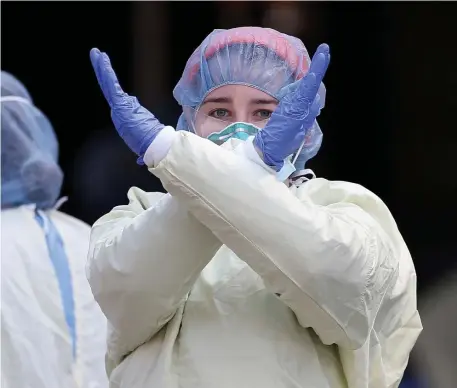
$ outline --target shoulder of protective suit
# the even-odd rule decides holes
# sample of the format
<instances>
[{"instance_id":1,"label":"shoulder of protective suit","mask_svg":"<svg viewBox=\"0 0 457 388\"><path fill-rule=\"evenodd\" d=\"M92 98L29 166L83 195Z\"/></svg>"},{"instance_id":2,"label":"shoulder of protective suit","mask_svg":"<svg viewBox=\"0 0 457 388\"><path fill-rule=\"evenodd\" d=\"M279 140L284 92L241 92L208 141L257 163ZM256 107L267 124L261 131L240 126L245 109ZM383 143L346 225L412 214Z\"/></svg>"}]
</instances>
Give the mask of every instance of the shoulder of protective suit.
<instances>
[{"instance_id":1,"label":"shoulder of protective suit","mask_svg":"<svg viewBox=\"0 0 457 388\"><path fill-rule=\"evenodd\" d=\"M332 181L322 178L314 178L300 185L297 189L297 196L301 199L308 199L317 205L326 206L344 202L356 204L361 201L365 202L370 201L378 202L385 206L381 199L375 194L366 188L359 184L343 181Z\"/></svg>"},{"instance_id":2,"label":"shoulder of protective suit","mask_svg":"<svg viewBox=\"0 0 457 388\"><path fill-rule=\"evenodd\" d=\"M50 217L54 220L56 220L59 222L64 222L67 224L79 229L83 231L88 231L90 230L90 226L83 221L70 215L65 213L58 210L53 210L49 212Z\"/></svg>"},{"instance_id":3,"label":"shoulder of protective suit","mask_svg":"<svg viewBox=\"0 0 457 388\"><path fill-rule=\"evenodd\" d=\"M388 234L392 239L403 244L403 241L397 225L390 211L386 205L377 195L361 185L349 182L341 181L330 181L323 178L314 178L300 185L296 191L296 196L303 202L308 202L318 206L326 207L335 214L348 212L355 206L362 210L364 214L369 217L359 221L364 223L374 221L372 225Z\"/></svg>"},{"instance_id":4,"label":"shoulder of protective suit","mask_svg":"<svg viewBox=\"0 0 457 388\"><path fill-rule=\"evenodd\" d=\"M1 212L1 237L2 241L8 242L12 242L18 235L18 230L22 231L26 230L28 221L33 220L33 210L29 209L25 207L14 207L16 208L2 209ZM22 234L19 235L22 237Z\"/></svg>"}]
</instances>

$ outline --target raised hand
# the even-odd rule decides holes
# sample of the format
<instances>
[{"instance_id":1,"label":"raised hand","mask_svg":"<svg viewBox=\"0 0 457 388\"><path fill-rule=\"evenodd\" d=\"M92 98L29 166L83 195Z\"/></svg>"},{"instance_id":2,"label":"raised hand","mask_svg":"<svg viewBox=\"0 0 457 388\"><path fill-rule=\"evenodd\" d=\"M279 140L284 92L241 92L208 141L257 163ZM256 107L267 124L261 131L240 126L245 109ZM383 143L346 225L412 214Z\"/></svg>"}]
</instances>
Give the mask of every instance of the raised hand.
<instances>
[{"instance_id":1,"label":"raised hand","mask_svg":"<svg viewBox=\"0 0 457 388\"><path fill-rule=\"evenodd\" d=\"M130 96L123 91L112 67L108 55L95 48L90 51L90 58L100 87L111 109L111 118L118 133L132 151L138 155L138 164L144 164L143 157L149 146L164 127L154 115L142 106L140 104L136 97Z\"/></svg>"},{"instance_id":2,"label":"raised hand","mask_svg":"<svg viewBox=\"0 0 457 388\"><path fill-rule=\"evenodd\" d=\"M265 128L257 133L254 139L253 143L257 151L267 165L279 171L284 164L284 160L298 150L305 137L307 130L311 128L317 116L319 115L321 106L318 91L329 64L330 58L330 53L329 46L325 44L321 44L318 48L312 60L308 73L300 82L298 87L295 92L290 94L283 98L274 112Z\"/></svg>"}]
</instances>

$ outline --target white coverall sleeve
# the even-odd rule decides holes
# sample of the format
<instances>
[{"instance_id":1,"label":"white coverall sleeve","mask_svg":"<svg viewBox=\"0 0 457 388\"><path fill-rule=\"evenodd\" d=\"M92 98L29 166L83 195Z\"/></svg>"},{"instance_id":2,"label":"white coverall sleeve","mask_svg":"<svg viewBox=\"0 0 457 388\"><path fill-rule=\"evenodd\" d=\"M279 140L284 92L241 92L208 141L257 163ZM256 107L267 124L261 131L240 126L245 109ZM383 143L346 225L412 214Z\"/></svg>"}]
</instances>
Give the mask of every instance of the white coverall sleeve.
<instances>
[{"instance_id":1,"label":"white coverall sleeve","mask_svg":"<svg viewBox=\"0 0 457 388\"><path fill-rule=\"evenodd\" d=\"M156 334L172 317L178 308L185 300L189 291L202 270L215 254L221 245L218 239L189 213L186 207L168 194L156 193L146 193L135 187L128 191L129 205L117 207L97 221L92 228L87 271L87 275L95 298L108 320L110 332L108 343L108 365L120 362L122 358Z\"/></svg>"},{"instance_id":2,"label":"white coverall sleeve","mask_svg":"<svg viewBox=\"0 0 457 388\"><path fill-rule=\"evenodd\" d=\"M245 158L225 150L191 133L178 131L167 154L159 164L149 170L162 180L167 191L181 202L203 224L262 277L268 287L295 312L298 320L303 327L312 327L324 344L335 344L349 350L359 349L367 342L385 295L392 290L398 278L399 259L394 253L390 239L373 217L359 206L347 202L326 206L317 205L305 198L298 199L287 186L280 182L267 170ZM396 314L394 305L386 314Z\"/></svg>"}]
</instances>

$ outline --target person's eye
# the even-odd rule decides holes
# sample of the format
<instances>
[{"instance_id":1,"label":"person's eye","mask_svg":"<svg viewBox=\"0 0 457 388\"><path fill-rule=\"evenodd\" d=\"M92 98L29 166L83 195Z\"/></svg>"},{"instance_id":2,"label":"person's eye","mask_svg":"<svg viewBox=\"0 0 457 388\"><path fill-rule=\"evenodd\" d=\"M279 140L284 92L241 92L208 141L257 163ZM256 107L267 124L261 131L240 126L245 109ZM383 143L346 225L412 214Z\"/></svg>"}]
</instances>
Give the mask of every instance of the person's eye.
<instances>
[{"instance_id":1,"label":"person's eye","mask_svg":"<svg viewBox=\"0 0 457 388\"><path fill-rule=\"evenodd\" d=\"M260 110L256 112L255 111L255 116L262 120L265 120L270 118L273 112L270 110L265 109L261 110Z\"/></svg>"},{"instance_id":2,"label":"person's eye","mask_svg":"<svg viewBox=\"0 0 457 388\"><path fill-rule=\"evenodd\" d=\"M220 119L223 119L229 117L229 111L225 109L216 109L211 112L210 112L209 116Z\"/></svg>"}]
</instances>

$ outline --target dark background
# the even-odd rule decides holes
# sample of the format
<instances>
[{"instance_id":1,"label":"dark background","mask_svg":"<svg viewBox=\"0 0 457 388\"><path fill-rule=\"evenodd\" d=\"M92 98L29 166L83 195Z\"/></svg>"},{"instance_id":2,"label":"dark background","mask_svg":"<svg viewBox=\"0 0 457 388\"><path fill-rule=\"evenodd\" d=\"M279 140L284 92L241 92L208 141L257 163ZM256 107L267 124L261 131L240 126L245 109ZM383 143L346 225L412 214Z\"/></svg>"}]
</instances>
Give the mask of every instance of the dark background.
<instances>
[{"instance_id":1,"label":"dark background","mask_svg":"<svg viewBox=\"0 0 457 388\"><path fill-rule=\"evenodd\" d=\"M418 274L420 293L424 293L445 274L456 268L457 162L457 3L281 2L150 2L79 2L75 3L41 2L2 2L2 69L11 72L24 82L40 108L48 115L56 130L61 146L60 161L66 177L62 193L70 197L62 210L91 223L115 206L126 202L126 191L132 184L148 190L162 190L160 183L144 169L135 164L135 157L117 136L111 125L109 111L98 86L89 61L89 50L95 46L108 53L124 89L135 95L165 123L175 124L180 111L172 96L172 89L178 80L191 53L213 29L250 25L268 26L301 38L312 54L321 41L330 44L332 61L326 77L327 99L320 121L324 136L323 148L311 164L317 175L336 180L347 180L362 184L379 195L389 206L412 253ZM288 7L299 21L289 16L276 20Z\"/></svg>"}]
</instances>

